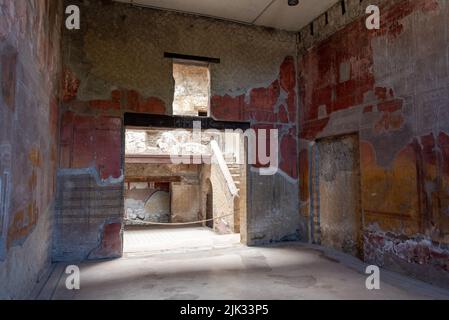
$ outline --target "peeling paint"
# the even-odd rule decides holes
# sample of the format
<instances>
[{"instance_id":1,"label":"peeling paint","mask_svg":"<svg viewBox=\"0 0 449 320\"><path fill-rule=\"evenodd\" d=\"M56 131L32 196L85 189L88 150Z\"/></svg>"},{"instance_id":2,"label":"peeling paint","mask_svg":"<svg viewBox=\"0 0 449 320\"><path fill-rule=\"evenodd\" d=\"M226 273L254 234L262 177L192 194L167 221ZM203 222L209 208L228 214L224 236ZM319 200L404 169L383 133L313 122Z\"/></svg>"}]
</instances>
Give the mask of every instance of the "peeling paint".
<instances>
[{"instance_id":1,"label":"peeling paint","mask_svg":"<svg viewBox=\"0 0 449 320\"><path fill-rule=\"evenodd\" d=\"M449 274L439 259L432 260L426 252L430 251L447 259L447 252L438 250L449 243L449 225L446 213L448 205L447 151L448 113L444 111L448 101L449 64L447 46L447 34L440 31L448 28L449 5L446 1L430 0L411 1L407 0L381 1L382 23L380 30L367 32L364 26L365 17L359 2L348 0L347 6L359 14L352 19L343 16L328 27L318 27L315 38L307 34L307 27L300 33L304 36L298 59L300 96L300 149L302 153L300 171L300 177L307 179L309 170L306 159L311 156L307 150L307 144L321 138L357 132L360 136L361 182L362 208L365 237L365 260L387 267L410 273L427 281L440 281L446 285ZM301 201L310 204L316 195L308 193L309 183L301 183ZM430 271L421 269L421 274L415 269L416 265L425 265ZM307 216L310 209L306 205L302 215ZM339 8L330 8L330 14ZM374 224L377 228L370 230Z\"/></svg>"}]
</instances>

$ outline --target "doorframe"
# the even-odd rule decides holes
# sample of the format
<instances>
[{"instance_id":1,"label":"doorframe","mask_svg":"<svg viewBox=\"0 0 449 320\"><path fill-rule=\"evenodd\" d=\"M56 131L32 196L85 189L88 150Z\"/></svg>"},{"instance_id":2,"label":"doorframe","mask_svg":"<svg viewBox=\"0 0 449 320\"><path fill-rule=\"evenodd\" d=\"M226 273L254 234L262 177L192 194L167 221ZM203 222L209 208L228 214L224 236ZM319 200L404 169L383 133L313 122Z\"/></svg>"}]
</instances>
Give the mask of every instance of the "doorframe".
<instances>
[{"instance_id":1,"label":"doorframe","mask_svg":"<svg viewBox=\"0 0 449 320\"><path fill-rule=\"evenodd\" d=\"M142 129L148 128L173 129L193 129L193 123L197 121L201 122L201 130L214 129L222 131L228 129L236 130L241 128L243 132L251 128L251 123L244 121L222 121L216 120L211 117L199 117L172 115L163 115L125 112L122 121L122 136L121 161L123 177L126 177L125 167L126 129L134 127ZM240 240L242 244L247 245L248 243L249 224L250 198L250 166L248 163L248 147L246 139L242 137L244 145L245 186L246 190L245 215L240 214ZM123 254L124 211L122 217L122 256ZM124 208L124 194L122 194L122 208ZM121 189L124 191L124 178Z\"/></svg>"},{"instance_id":2,"label":"doorframe","mask_svg":"<svg viewBox=\"0 0 449 320\"><path fill-rule=\"evenodd\" d=\"M317 181L319 174L319 155L317 147L319 143L325 140L338 139L349 136L354 136L356 141L355 145L357 146L357 154L355 157L358 162L358 181L357 185L358 189L356 192L358 193L359 226L356 237L358 245L358 250L357 257L363 259L364 253L364 217L362 197L362 176L360 144L360 131L352 131L350 132L342 133L331 135L322 136L314 140L310 149L311 154L310 155L309 183L310 193L310 210L309 225L311 237L310 241L311 243L321 245L321 222L319 181ZM318 239L316 234L318 230ZM316 217L318 221L314 221Z\"/></svg>"}]
</instances>

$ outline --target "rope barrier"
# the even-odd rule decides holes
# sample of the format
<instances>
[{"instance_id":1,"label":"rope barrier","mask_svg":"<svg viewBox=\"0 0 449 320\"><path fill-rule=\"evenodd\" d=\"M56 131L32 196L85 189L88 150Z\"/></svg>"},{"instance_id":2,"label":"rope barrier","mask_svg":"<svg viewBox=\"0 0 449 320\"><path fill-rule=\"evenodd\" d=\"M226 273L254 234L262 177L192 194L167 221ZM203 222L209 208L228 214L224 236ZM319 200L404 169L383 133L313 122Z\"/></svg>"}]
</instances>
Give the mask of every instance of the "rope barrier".
<instances>
[{"instance_id":1,"label":"rope barrier","mask_svg":"<svg viewBox=\"0 0 449 320\"><path fill-rule=\"evenodd\" d=\"M190 225L194 225L207 222L212 221L230 216L232 216L235 214L230 214L226 215L214 218L196 221L194 222L176 223L166 223L148 222L141 222L138 224L136 225L155 225L168 226L166 225L173 226Z\"/></svg>"}]
</instances>

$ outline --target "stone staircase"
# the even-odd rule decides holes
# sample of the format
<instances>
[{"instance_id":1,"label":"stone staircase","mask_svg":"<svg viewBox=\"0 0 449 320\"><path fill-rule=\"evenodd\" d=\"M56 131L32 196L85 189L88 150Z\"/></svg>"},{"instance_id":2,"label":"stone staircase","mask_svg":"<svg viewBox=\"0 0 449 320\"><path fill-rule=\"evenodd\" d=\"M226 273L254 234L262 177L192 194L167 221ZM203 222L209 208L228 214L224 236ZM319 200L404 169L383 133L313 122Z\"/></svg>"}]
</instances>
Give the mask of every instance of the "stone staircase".
<instances>
[{"instance_id":1,"label":"stone staircase","mask_svg":"<svg viewBox=\"0 0 449 320\"><path fill-rule=\"evenodd\" d=\"M241 200L242 174L242 166L236 163L235 157L226 155L224 157L230 172L238 191L238 195L234 201L234 222L235 232L238 233L240 232L240 222L241 204Z\"/></svg>"},{"instance_id":2,"label":"stone staircase","mask_svg":"<svg viewBox=\"0 0 449 320\"><path fill-rule=\"evenodd\" d=\"M228 167L231 173L231 175L236 185L239 192L240 192L241 186L241 166L238 164L232 163L228 163Z\"/></svg>"}]
</instances>

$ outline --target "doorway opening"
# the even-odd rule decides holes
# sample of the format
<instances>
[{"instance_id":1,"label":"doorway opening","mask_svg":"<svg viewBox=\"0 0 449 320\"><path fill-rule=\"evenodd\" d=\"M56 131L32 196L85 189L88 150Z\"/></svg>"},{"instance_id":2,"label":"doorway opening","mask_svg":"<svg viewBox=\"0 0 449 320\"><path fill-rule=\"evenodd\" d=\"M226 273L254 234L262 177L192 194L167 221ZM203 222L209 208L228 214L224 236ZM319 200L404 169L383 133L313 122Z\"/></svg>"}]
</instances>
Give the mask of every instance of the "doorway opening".
<instances>
[{"instance_id":1,"label":"doorway opening","mask_svg":"<svg viewBox=\"0 0 449 320\"><path fill-rule=\"evenodd\" d=\"M357 133L319 139L314 147L312 183L314 203L312 213L313 242L336 249L360 258L363 257L363 225L361 207L360 164L359 139Z\"/></svg>"},{"instance_id":2,"label":"doorway opening","mask_svg":"<svg viewBox=\"0 0 449 320\"><path fill-rule=\"evenodd\" d=\"M210 97L210 78L209 65L203 62L191 61L175 59L173 62L173 76L175 83L173 106L173 115L207 117L210 115L209 109Z\"/></svg>"},{"instance_id":3,"label":"doorway opening","mask_svg":"<svg viewBox=\"0 0 449 320\"><path fill-rule=\"evenodd\" d=\"M232 245L240 243L240 234L247 230L240 230L240 221L246 218L246 189L247 173L243 135L239 131L209 130L202 132L199 140L192 129L126 127L125 137L125 177L124 208L125 216L124 253L179 249L217 245ZM183 161L178 160L181 151Z\"/></svg>"}]
</instances>

